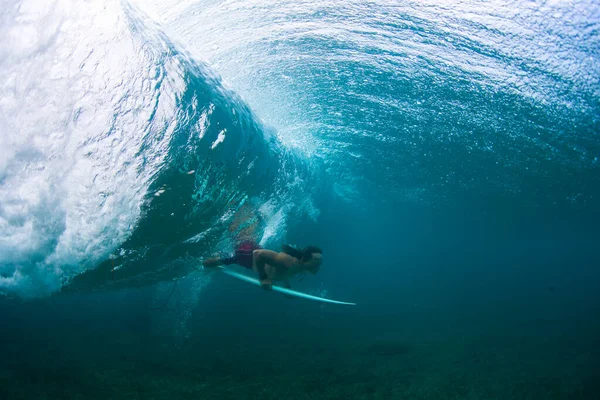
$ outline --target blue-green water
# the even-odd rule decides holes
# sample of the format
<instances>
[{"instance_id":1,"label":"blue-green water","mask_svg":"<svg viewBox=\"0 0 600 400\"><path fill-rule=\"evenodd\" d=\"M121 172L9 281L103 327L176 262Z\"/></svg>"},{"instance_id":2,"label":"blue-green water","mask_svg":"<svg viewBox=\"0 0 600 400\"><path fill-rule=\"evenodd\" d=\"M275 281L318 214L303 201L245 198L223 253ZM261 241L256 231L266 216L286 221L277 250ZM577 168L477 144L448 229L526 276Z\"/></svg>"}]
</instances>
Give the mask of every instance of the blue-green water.
<instances>
[{"instance_id":1,"label":"blue-green water","mask_svg":"<svg viewBox=\"0 0 600 400\"><path fill-rule=\"evenodd\" d=\"M3 2L0 31L0 396L9 399L33 398L414 399L596 399L599 392L600 284L600 202L600 7L594 2L489 2L173 1ZM249 237L277 251L282 243L321 246L325 259L319 274L291 283L296 290L359 303L348 308L287 299L197 267L206 256L230 253L239 239Z\"/></svg>"}]
</instances>

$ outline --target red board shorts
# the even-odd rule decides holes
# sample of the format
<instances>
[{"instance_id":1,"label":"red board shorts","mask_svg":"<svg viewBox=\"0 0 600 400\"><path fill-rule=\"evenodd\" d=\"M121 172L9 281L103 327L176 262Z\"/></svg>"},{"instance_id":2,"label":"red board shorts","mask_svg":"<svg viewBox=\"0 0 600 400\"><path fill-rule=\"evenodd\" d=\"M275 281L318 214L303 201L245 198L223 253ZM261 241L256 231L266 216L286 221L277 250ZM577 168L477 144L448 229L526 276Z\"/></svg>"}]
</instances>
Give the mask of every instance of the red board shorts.
<instances>
[{"instance_id":1,"label":"red board shorts","mask_svg":"<svg viewBox=\"0 0 600 400\"><path fill-rule=\"evenodd\" d=\"M240 243L237 247L234 253L234 256L229 258L223 259L222 261L224 265L237 264L248 269L252 269L253 261L253 251L257 249L262 249L259 245L252 241L247 240Z\"/></svg>"}]
</instances>

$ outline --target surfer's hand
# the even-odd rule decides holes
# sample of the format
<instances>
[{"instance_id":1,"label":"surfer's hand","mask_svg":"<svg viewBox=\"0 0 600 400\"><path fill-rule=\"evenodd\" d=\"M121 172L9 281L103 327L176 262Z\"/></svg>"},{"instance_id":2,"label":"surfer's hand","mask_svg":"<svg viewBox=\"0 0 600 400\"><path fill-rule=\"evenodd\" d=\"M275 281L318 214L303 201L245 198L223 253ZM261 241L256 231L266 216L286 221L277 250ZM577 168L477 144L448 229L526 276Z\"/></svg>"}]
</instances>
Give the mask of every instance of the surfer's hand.
<instances>
[{"instance_id":1,"label":"surfer's hand","mask_svg":"<svg viewBox=\"0 0 600 400\"><path fill-rule=\"evenodd\" d=\"M271 290L272 288L272 284L271 280L267 279L261 281L261 287L266 290Z\"/></svg>"}]
</instances>

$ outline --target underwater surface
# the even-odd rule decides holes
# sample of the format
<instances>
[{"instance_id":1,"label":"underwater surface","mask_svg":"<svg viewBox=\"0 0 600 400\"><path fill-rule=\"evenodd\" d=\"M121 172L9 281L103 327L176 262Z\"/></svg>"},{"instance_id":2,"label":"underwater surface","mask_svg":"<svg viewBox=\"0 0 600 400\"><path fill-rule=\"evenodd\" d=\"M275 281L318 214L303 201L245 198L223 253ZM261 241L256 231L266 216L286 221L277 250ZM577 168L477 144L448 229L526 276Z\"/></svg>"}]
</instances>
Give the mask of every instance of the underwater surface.
<instances>
[{"instance_id":1,"label":"underwater surface","mask_svg":"<svg viewBox=\"0 0 600 400\"><path fill-rule=\"evenodd\" d=\"M0 399L598 399L600 388L600 7L596 1L328 1L156 0L52 1L0 0ZM278 252L283 244L319 246L323 251L321 271L291 281L294 290L353 303L357 306L327 305L268 292L202 267L203 259L231 254L240 240L252 240Z\"/></svg>"}]
</instances>

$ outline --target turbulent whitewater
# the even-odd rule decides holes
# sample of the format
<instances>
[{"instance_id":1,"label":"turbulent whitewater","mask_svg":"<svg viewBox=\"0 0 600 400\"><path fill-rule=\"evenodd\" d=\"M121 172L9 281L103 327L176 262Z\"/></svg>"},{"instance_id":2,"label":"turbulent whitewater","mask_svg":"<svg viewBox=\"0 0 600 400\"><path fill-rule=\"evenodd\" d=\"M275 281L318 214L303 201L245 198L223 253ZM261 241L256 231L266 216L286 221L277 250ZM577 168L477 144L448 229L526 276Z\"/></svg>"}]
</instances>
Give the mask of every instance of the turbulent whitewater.
<instances>
[{"instance_id":1,"label":"turbulent whitewater","mask_svg":"<svg viewBox=\"0 0 600 400\"><path fill-rule=\"evenodd\" d=\"M217 76L166 37L152 22L126 3L114 1L85 3L77 2L27 2L4 4L0 76L1 83L0 116L0 291L5 294L39 296L53 292L78 275L108 261L113 277L116 259L120 278L138 277L139 282L156 280L157 269L174 270L166 258L151 264L173 244L200 242L213 245L222 238L229 217L242 203L260 200L263 217L275 232L283 224L281 215L293 204L288 183L299 178L303 166L291 151L286 151L234 93L224 88ZM209 248L207 244L194 251L197 255ZM106 281L107 274L91 285Z\"/></svg>"},{"instance_id":2,"label":"turbulent whitewater","mask_svg":"<svg viewBox=\"0 0 600 400\"><path fill-rule=\"evenodd\" d=\"M260 226L257 238L265 244L281 242L293 221L318 219L320 204L345 204L362 211L381 206L396 210L415 204L425 207L474 210L483 217L514 218L531 211L554 216L597 213L600 162L600 72L599 7L592 2L480 2L298 1L149 1L3 1L0 34L0 294L27 297L44 296L65 287L75 290L142 285L188 274L201 256L231 249L236 236L230 225L245 204L253 210L252 217Z\"/></svg>"}]
</instances>

